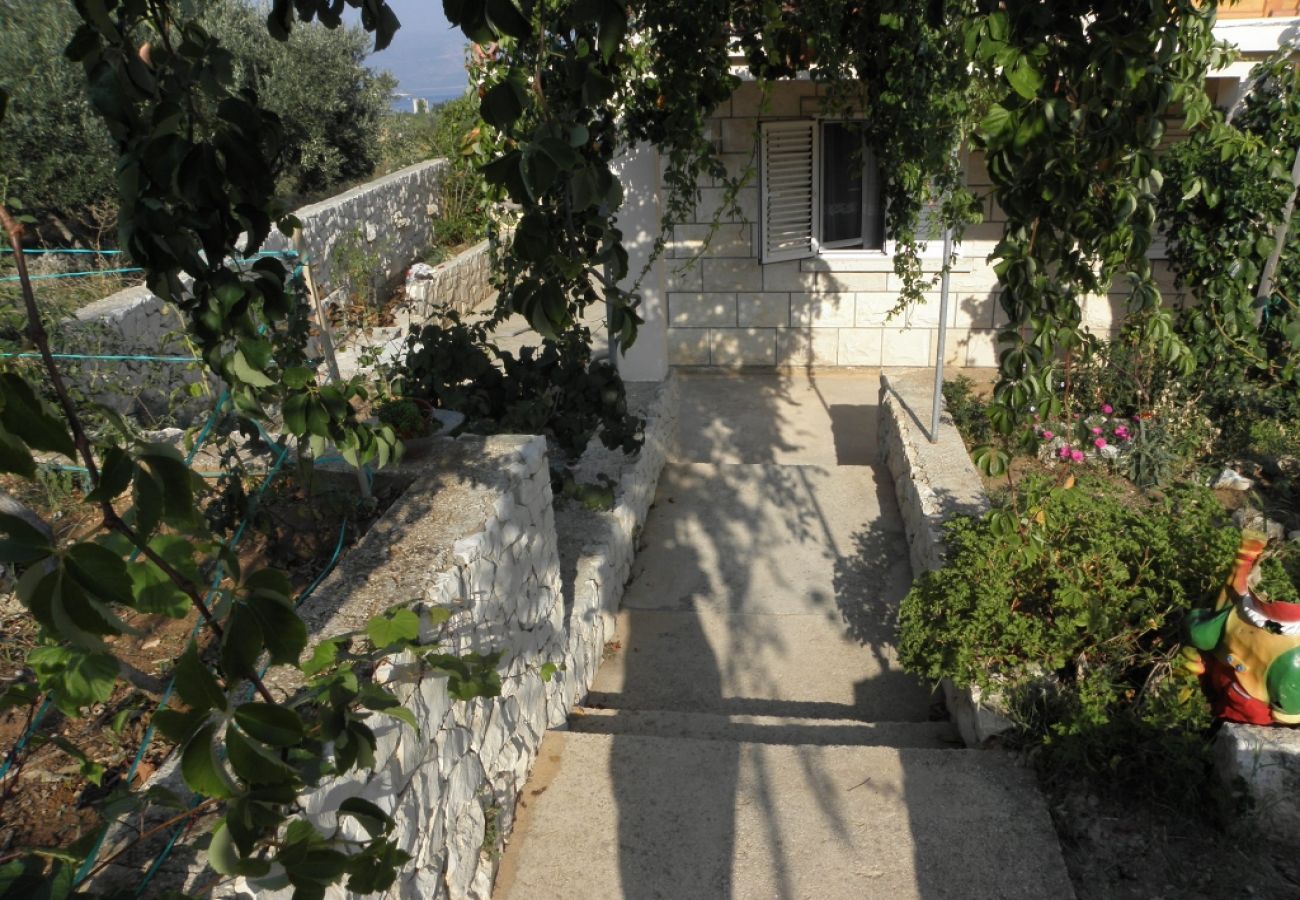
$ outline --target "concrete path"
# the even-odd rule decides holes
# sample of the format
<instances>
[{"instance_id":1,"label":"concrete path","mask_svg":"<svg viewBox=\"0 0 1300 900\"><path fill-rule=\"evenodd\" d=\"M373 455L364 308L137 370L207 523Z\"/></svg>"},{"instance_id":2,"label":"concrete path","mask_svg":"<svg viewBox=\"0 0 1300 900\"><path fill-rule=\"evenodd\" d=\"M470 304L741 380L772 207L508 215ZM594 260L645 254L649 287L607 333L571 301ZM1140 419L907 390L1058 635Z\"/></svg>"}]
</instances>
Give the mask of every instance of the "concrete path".
<instances>
[{"instance_id":1,"label":"concrete path","mask_svg":"<svg viewBox=\"0 0 1300 900\"><path fill-rule=\"evenodd\" d=\"M1005 754L963 750L949 723L933 719L930 693L899 668L893 644L897 606L910 584L905 538L887 480L874 466L877 377L869 372L822 375L682 373L681 447L663 474L620 615L619 632L587 700L566 729L546 735L496 885L499 900L786 898L1067 898L1073 896L1050 819L1031 777Z\"/></svg>"}]
</instances>

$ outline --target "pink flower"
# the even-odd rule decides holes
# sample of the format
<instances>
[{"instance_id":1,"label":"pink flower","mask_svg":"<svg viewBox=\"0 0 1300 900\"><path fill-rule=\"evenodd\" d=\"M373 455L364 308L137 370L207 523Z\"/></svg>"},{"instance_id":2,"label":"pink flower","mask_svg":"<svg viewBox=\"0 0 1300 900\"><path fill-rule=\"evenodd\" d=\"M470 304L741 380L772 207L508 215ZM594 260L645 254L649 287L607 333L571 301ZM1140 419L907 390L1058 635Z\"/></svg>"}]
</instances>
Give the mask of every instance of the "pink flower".
<instances>
[{"instance_id":1,"label":"pink flower","mask_svg":"<svg viewBox=\"0 0 1300 900\"><path fill-rule=\"evenodd\" d=\"M1097 437L1093 442L1094 446L1099 450L1108 445L1105 439L1101 437Z\"/></svg>"},{"instance_id":2,"label":"pink flower","mask_svg":"<svg viewBox=\"0 0 1300 900\"><path fill-rule=\"evenodd\" d=\"M1093 427L1090 432L1094 435L1101 435L1103 430L1099 427Z\"/></svg>"},{"instance_id":3,"label":"pink flower","mask_svg":"<svg viewBox=\"0 0 1300 900\"><path fill-rule=\"evenodd\" d=\"M1068 461L1071 457L1071 449L1068 445L1064 445L1058 449L1058 456L1063 460Z\"/></svg>"},{"instance_id":4,"label":"pink flower","mask_svg":"<svg viewBox=\"0 0 1300 900\"><path fill-rule=\"evenodd\" d=\"M1113 414L1113 407L1109 404L1104 404L1102 407L1102 412L1107 415Z\"/></svg>"},{"instance_id":5,"label":"pink flower","mask_svg":"<svg viewBox=\"0 0 1300 900\"><path fill-rule=\"evenodd\" d=\"M1072 460L1077 463L1083 461L1085 457L1083 451L1079 450L1074 450L1071 454Z\"/></svg>"},{"instance_id":6,"label":"pink flower","mask_svg":"<svg viewBox=\"0 0 1300 900\"><path fill-rule=\"evenodd\" d=\"M1041 435L1043 440L1049 441L1054 438L1054 433L1049 430L1044 430Z\"/></svg>"}]
</instances>

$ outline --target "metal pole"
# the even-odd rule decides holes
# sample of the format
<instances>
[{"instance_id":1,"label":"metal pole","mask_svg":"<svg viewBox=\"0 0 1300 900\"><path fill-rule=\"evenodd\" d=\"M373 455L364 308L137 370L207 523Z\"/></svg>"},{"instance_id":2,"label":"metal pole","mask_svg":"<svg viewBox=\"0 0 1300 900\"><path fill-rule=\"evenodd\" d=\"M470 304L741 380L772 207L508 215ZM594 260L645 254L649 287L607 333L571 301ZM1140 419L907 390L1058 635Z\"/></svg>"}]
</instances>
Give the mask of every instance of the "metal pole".
<instances>
[{"instance_id":1,"label":"metal pole","mask_svg":"<svg viewBox=\"0 0 1300 900\"><path fill-rule=\"evenodd\" d=\"M941 274L940 305L940 317L932 402L932 412L929 436L930 443L937 443L942 399L942 390L946 345L947 313L949 301L952 246L952 227L945 227L943 245L943 268Z\"/></svg>"}]
</instances>

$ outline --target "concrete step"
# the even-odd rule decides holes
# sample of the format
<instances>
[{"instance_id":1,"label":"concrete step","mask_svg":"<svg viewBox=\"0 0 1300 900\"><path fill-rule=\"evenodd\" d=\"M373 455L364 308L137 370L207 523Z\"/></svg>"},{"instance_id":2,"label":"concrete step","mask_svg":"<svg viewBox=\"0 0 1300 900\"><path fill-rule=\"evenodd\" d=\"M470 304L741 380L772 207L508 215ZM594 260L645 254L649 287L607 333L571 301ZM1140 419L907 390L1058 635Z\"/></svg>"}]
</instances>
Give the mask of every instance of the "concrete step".
<instances>
[{"instance_id":1,"label":"concrete step","mask_svg":"<svg viewBox=\"0 0 1300 900\"><path fill-rule=\"evenodd\" d=\"M702 900L770 898L821 900L955 900L1072 898L1073 894L1050 817L1029 773L1001 753L862 746L791 746L677 738L550 732L520 802L518 823L504 857L495 894L499 900Z\"/></svg>"},{"instance_id":2,"label":"concrete step","mask_svg":"<svg viewBox=\"0 0 1300 900\"><path fill-rule=\"evenodd\" d=\"M571 733L673 737L755 744L778 744L824 746L874 746L961 749L964 745L951 723L945 721L923 722L864 722L851 720L687 713L670 710L634 710L579 707L570 715L568 726Z\"/></svg>"},{"instance_id":3,"label":"concrete step","mask_svg":"<svg viewBox=\"0 0 1300 900\"><path fill-rule=\"evenodd\" d=\"M838 623L845 633L864 643L888 642L894 638L897 605L910 586L911 573L906 540L887 475L868 466L846 467L755 465L669 464L661 474L653 510L642 533L631 582L623 600L624 608L676 611L711 610L747 614L818 614Z\"/></svg>"},{"instance_id":4,"label":"concrete step","mask_svg":"<svg viewBox=\"0 0 1300 900\"><path fill-rule=\"evenodd\" d=\"M863 646L828 615L752 615L720 612L707 607L698 612L625 610L617 618L617 645L611 643L586 705L627 709L666 709L700 713L853 719L864 721L928 721L932 695L920 682L900 669L894 648L888 642Z\"/></svg>"}]
</instances>

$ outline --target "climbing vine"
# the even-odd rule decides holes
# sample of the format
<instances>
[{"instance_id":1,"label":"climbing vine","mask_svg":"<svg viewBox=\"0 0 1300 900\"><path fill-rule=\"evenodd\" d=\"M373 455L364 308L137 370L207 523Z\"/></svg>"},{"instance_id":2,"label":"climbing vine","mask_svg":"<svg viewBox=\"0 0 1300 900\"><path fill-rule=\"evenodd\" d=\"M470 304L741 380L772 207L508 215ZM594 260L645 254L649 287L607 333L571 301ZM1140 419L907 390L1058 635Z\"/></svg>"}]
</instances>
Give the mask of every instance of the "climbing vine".
<instances>
[{"instance_id":1,"label":"climbing vine","mask_svg":"<svg viewBox=\"0 0 1300 900\"><path fill-rule=\"evenodd\" d=\"M1104 296L1115 282L1124 288L1140 342L1154 348L1170 366L1188 372L1195 360L1174 331L1172 313L1163 306L1147 255L1156 230L1156 199L1164 180L1159 152L1168 120L1178 110L1190 127L1205 119L1211 107L1203 86L1207 68L1216 64L1222 52L1211 37L1216 4L1179 0L1151 3L1104 0L1048 4L1019 0L979 0L979 14L968 23L966 49L995 85L996 95L975 132L975 142L984 152L996 202L1008 217L1004 235L993 254L1000 285L1000 304L1009 322L1001 334L1000 376L992 410L994 424L1003 434L1017 433L1036 413L1048 419L1062 414L1062 369L1088 339L1081 320L1085 299ZM993 474L1006 469L1007 451L984 447L975 454L982 467Z\"/></svg>"}]
</instances>

